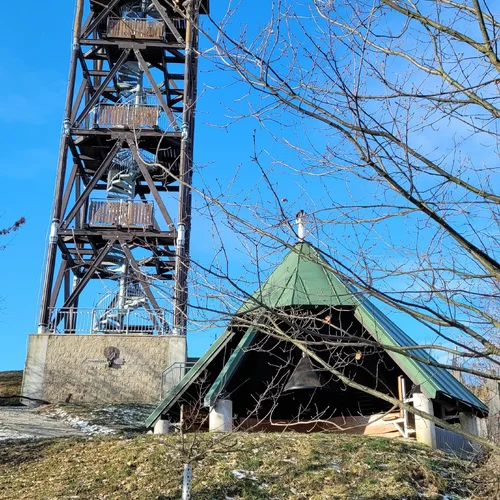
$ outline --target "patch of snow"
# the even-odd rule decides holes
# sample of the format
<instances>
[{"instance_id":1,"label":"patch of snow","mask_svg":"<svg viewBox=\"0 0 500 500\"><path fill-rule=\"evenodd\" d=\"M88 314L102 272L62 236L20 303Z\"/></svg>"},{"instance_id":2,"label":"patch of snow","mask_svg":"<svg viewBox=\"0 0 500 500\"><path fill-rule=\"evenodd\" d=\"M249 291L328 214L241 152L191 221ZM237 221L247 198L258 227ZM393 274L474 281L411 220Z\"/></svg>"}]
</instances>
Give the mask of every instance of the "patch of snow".
<instances>
[{"instance_id":1,"label":"patch of snow","mask_svg":"<svg viewBox=\"0 0 500 500\"><path fill-rule=\"evenodd\" d=\"M336 472L341 472L341 467L340 469L341 462L338 462L333 460L329 462L329 466Z\"/></svg>"},{"instance_id":2,"label":"patch of snow","mask_svg":"<svg viewBox=\"0 0 500 500\"><path fill-rule=\"evenodd\" d=\"M22 439L30 439L35 438L35 436L31 434L23 433L10 429L6 428L1 428L0 431L0 441L10 440L17 439L15 440Z\"/></svg>"},{"instance_id":3,"label":"patch of snow","mask_svg":"<svg viewBox=\"0 0 500 500\"><path fill-rule=\"evenodd\" d=\"M232 473L237 479L248 479L253 481L257 481L258 480L252 473L247 471L243 471L233 470Z\"/></svg>"},{"instance_id":4,"label":"patch of snow","mask_svg":"<svg viewBox=\"0 0 500 500\"><path fill-rule=\"evenodd\" d=\"M93 424L81 418L70 415L61 408L57 408L52 412L46 414L51 417L66 423L72 427L79 430L85 434L94 435L107 435L114 434L117 432L110 428L101 425Z\"/></svg>"}]
</instances>

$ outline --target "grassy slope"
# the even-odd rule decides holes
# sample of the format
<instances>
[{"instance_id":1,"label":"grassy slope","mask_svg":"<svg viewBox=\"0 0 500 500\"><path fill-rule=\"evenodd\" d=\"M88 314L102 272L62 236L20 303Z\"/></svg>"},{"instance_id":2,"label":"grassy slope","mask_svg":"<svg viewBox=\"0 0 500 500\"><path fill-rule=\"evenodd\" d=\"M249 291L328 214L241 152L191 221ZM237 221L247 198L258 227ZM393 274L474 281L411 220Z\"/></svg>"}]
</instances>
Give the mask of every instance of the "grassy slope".
<instances>
[{"instance_id":1,"label":"grassy slope","mask_svg":"<svg viewBox=\"0 0 500 500\"><path fill-rule=\"evenodd\" d=\"M20 394L21 390L23 371L8 371L6 372L0 372L0 396L9 396L16 395ZM4 399L0 398L0 406L14 406L20 404L18 399L14 398L8 398Z\"/></svg>"},{"instance_id":2,"label":"grassy slope","mask_svg":"<svg viewBox=\"0 0 500 500\"><path fill-rule=\"evenodd\" d=\"M224 435L223 441L213 443L214 435L198 435L192 449L192 455L215 446L216 450L195 462L193 468L193 498L202 499L250 498L255 499L287 498L328 499L442 499L442 493L450 498L468 498L467 465L419 445L395 440L354 436L278 434ZM179 498L183 463L182 442L179 436L140 435L127 437L122 436L84 440L63 440L48 442L13 443L0 446L0 499L16 499L152 499L163 500ZM232 473L245 470L246 478L238 478ZM188 436L186 445L191 445L193 437Z\"/></svg>"}]
</instances>

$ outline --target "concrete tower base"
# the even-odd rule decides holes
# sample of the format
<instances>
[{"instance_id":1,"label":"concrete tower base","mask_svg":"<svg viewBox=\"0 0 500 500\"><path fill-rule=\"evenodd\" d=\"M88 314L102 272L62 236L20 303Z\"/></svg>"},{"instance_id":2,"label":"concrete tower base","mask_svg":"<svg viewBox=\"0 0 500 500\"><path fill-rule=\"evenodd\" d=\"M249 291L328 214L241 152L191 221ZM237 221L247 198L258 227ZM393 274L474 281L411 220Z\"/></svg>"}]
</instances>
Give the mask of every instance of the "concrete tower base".
<instances>
[{"instance_id":1,"label":"concrete tower base","mask_svg":"<svg viewBox=\"0 0 500 500\"><path fill-rule=\"evenodd\" d=\"M182 369L171 369L162 382L162 375L166 369L175 363L184 363L186 359L186 336L112 335L80 335L36 334L30 335L22 389L22 395L31 398L43 400L53 403L62 402L145 403L157 403L161 398L161 392L165 392L179 381L183 374Z\"/></svg>"}]
</instances>

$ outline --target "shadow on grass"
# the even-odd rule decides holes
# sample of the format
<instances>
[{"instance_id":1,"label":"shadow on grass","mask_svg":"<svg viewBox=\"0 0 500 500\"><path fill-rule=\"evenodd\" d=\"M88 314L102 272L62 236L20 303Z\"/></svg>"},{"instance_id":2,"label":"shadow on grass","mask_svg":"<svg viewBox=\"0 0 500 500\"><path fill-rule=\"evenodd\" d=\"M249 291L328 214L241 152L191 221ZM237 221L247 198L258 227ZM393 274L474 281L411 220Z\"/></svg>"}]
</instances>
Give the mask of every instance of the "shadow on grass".
<instances>
[{"instance_id":1,"label":"shadow on grass","mask_svg":"<svg viewBox=\"0 0 500 500\"><path fill-rule=\"evenodd\" d=\"M48 452L53 452L54 448L63 445L70 438L58 438L57 442L53 439L37 440L15 440L2 442L0 446L0 465L18 465L31 462L43 458Z\"/></svg>"}]
</instances>

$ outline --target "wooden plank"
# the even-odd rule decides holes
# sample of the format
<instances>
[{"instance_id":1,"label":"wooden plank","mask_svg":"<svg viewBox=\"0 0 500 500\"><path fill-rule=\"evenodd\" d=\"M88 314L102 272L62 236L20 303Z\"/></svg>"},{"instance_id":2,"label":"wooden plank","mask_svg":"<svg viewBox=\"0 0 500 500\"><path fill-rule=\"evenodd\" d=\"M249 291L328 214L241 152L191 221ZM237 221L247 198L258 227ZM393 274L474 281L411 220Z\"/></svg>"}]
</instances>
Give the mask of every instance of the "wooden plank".
<instances>
[{"instance_id":1,"label":"wooden plank","mask_svg":"<svg viewBox=\"0 0 500 500\"><path fill-rule=\"evenodd\" d=\"M141 39L163 40L165 37L165 26L161 23L157 21L150 21L146 19L135 19L113 18L109 18L108 23L107 38Z\"/></svg>"},{"instance_id":2,"label":"wooden plank","mask_svg":"<svg viewBox=\"0 0 500 500\"><path fill-rule=\"evenodd\" d=\"M266 419L248 418L244 418L238 428L240 430L255 432L267 431L278 432L288 431L293 432L321 432L375 436L381 436L395 438L401 438L401 434L397 430L395 426L389 421L384 420L384 413L367 416L340 416L327 419L311 420L309 421L305 419L303 421L280 419L270 421Z\"/></svg>"}]
</instances>

